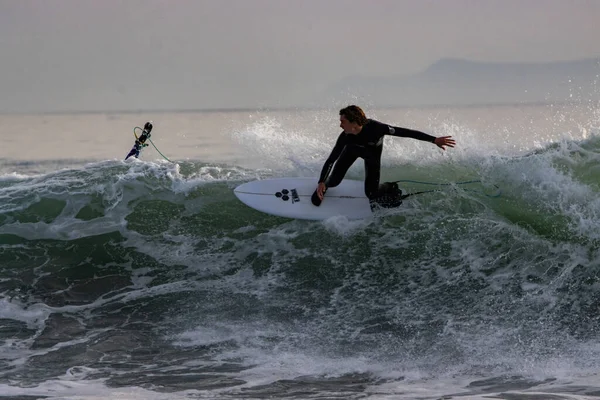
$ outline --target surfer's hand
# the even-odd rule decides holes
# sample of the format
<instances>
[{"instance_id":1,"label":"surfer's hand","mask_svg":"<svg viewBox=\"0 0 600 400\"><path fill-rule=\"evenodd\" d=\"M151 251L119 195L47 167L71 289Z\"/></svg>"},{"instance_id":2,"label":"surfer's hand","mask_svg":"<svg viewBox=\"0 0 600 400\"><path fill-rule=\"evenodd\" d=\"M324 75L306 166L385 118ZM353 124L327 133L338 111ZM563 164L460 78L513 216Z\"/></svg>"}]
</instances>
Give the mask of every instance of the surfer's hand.
<instances>
[{"instance_id":1,"label":"surfer's hand","mask_svg":"<svg viewBox=\"0 0 600 400\"><path fill-rule=\"evenodd\" d=\"M443 150L445 150L445 146L452 147L452 149L455 145L455 140L451 138L453 137L451 136L446 136L442 137L438 137L434 140L434 144L435 144Z\"/></svg>"},{"instance_id":2,"label":"surfer's hand","mask_svg":"<svg viewBox=\"0 0 600 400\"><path fill-rule=\"evenodd\" d=\"M326 190L326 187L323 181L318 184L317 190L317 194L320 200L323 200L324 194Z\"/></svg>"}]
</instances>

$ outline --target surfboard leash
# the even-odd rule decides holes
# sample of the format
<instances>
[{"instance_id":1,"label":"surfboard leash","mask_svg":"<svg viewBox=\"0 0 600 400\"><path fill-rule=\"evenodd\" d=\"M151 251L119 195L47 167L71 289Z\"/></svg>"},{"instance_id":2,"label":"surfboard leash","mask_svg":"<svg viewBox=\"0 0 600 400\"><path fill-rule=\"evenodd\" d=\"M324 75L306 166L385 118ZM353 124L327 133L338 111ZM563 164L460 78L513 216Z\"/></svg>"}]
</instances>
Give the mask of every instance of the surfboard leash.
<instances>
[{"instance_id":1,"label":"surfboard leash","mask_svg":"<svg viewBox=\"0 0 600 400\"><path fill-rule=\"evenodd\" d=\"M447 183L441 183L429 182L410 180L398 180L392 182L397 183L412 183L428 185L443 186L463 185L467 184L478 183L482 183L482 180L473 180L457 182ZM465 189L465 191L470 192L482 194L488 197L495 198L500 197L501 193L500 187L494 184L493 185L497 190L497 194L490 195L484 192L480 191ZM401 196L401 199L404 199L410 196L427 193L438 192L444 191L440 189L435 189L433 190L429 190L410 193Z\"/></svg>"},{"instance_id":2,"label":"surfboard leash","mask_svg":"<svg viewBox=\"0 0 600 400\"><path fill-rule=\"evenodd\" d=\"M148 139L153 146L156 150L163 158L169 162L174 163L160 152L160 151L152 141L149 136ZM143 131L144 130L140 127L137 127L137 126L133 129L134 135L138 140L138 136L136 134L136 129L139 129Z\"/></svg>"}]
</instances>

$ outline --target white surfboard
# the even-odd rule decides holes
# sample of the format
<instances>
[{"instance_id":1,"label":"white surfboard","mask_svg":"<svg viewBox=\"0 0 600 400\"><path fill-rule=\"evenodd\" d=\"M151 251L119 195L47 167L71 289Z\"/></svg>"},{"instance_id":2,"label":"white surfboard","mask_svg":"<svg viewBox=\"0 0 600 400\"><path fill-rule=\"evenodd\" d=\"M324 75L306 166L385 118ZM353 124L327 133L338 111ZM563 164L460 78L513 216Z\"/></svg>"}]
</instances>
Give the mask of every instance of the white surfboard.
<instances>
[{"instance_id":1,"label":"white surfboard","mask_svg":"<svg viewBox=\"0 0 600 400\"><path fill-rule=\"evenodd\" d=\"M318 178L277 178L273 179L259 180L245 183L235 188L234 192L238 199L248 206L264 213L283 217L312 220L322 220L336 216L343 216L349 219L361 219L369 217L372 213L369 201L364 192L364 182L353 180L343 180L341 184L336 187L328 189L324 199L320 206L314 206L311 201L311 197L317 186Z\"/></svg>"}]
</instances>

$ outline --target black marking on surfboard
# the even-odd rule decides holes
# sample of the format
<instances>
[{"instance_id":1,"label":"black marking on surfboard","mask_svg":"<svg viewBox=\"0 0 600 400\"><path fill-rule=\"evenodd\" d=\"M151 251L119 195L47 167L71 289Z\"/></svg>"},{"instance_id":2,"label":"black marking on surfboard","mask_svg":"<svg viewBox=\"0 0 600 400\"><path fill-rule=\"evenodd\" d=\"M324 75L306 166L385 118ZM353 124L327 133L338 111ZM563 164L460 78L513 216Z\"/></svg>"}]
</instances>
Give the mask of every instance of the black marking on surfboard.
<instances>
[{"instance_id":1,"label":"black marking on surfboard","mask_svg":"<svg viewBox=\"0 0 600 400\"><path fill-rule=\"evenodd\" d=\"M292 203L296 202L300 202L300 198L298 194L297 189L293 189L291 190L292 198Z\"/></svg>"},{"instance_id":2,"label":"black marking on surfboard","mask_svg":"<svg viewBox=\"0 0 600 400\"><path fill-rule=\"evenodd\" d=\"M298 194L297 189L292 189L290 190L286 189L282 189L282 190L275 193L275 196L280 199L284 201L289 201L290 197L289 195L291 191L291 196L292 203L300 202L300 198Z\"/></svg>"}]
</instances>

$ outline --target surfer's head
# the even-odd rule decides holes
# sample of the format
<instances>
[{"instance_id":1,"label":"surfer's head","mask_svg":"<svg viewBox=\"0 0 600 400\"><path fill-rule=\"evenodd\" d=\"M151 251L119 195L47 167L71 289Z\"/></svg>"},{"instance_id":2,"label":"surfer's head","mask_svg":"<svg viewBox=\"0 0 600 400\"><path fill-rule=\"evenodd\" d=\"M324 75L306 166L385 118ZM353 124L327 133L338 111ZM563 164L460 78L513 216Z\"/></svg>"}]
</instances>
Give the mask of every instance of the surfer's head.
<instances>
[{"instance_id":1,"label":"surfer's head","mask_svg":"<svg viewBox=\"0 0 600 400\"><path fill-rule=\"evenodd\" d=\"M340 110L340 126L344 131L345 133L352 134L357 134L361 131L363 126L367 123L367 119L363 110L359 107L355 105L350 105Z\"/></svg>"}]
</instances>

